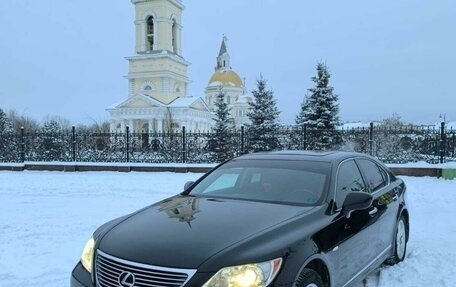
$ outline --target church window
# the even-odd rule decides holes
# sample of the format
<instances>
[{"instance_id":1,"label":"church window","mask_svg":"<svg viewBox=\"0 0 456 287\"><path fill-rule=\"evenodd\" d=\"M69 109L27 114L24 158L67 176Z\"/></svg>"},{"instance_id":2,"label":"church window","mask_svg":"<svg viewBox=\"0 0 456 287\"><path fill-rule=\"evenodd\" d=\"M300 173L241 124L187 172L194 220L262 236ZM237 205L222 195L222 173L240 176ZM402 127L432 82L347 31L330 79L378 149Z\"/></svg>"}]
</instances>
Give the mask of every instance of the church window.
<instances>
[{"instance_id":1,"label":"church window","mask_svg":"<svg viewBox=\"0 0 456 287\"><path fill-rule=\"evenodd\" d=\"M231 97L229 96L227 96L227 104L231 104Z\"/></svg>"},{"instance_id":2,"label":"church window","mask_svg":"<svg viewBox=\"0 0 456 287\"><path fill-rule=\"evenodd\" d=\"M153 83L149 81L144 82L141 86L141 90L146 91L151 91L155 90L155 87Z\"/></svg>"},{"instance_id":3,"label":"church window","mask_svg":"<svg viewBox=\"0 0 456 287\"><path fill-rule=\"evenodd\" d=\"M146 38L147 36L148 49L149 51L153 50L154 40L154 18L151 16L150 15L147 19L147 33Z\"/></svg>"},{"instance_id":4,"label":"church window","mask_svg":"<svg viewBox=\"0 0 456 287\"><path fill-rule=\"evenodd\" d=\"M176 55L177 53L177 25L175 20L173 18L172 27L172 41L173 51Z\"/></svg>"}]
</instances>

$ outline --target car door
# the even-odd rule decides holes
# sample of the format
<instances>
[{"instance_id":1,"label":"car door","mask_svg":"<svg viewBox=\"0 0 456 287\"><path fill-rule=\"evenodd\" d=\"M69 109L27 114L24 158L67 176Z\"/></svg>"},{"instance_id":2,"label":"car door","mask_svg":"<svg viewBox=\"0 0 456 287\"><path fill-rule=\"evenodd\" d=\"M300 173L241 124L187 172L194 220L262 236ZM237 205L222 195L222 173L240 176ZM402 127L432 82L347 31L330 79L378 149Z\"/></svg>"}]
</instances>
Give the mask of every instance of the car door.
<instances>
[{"instance_id":1,"label":"car door","mask_svg":"<svg viewBox=\"0 0 456 287\"><path fill-rule=\"evenodd\" d=\"M377 231L368 209L355 211L351 213L349 217L343 212L342 207L343 202L348 193L353 192L369 192L369 189L363 178L358 166L354 160L350 159L345 161L340 164L337 170L335 188L335 205L334 218L330 225L321 231L316 236L316 240L321 247L328 258L334 272L335 286L343 286L356 276L375 258L375 254L372 250L371 245L377 242Z\"/></svg>"},{"instance_id":2,"label":"car door","mask_svg":"<svg viewBox=\"0 0 456 287\"><path fill-rule=\"evenodd\" d=\"M398 195L398 187L396 182L390 180L390 177L388 173L383 167L372 160L359 158L356 160L359 166L372 195L374 199L371 214L373 221L374 219L378 228L378 233L379 245L376 249L380 252L384 252L391 247L393 237L396 227L396 223L399 206Z\"/></svg>"}]
</instances>

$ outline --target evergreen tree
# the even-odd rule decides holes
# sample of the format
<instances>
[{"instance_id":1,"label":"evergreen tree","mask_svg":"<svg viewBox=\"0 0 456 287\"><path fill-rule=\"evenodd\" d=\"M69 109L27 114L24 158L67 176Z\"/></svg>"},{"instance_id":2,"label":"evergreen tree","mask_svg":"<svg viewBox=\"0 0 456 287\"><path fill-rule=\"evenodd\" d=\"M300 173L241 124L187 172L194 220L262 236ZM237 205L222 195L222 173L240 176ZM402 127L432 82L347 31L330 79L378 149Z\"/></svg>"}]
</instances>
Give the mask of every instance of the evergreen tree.
<instances>
[{"instance_id":1,"label":"evergreen tree","mask_svg":"<svg viewBox=\"0 0 456 287\"><path fill-rule=\"evenodd\" d=\"M339 124L339 114L338 96L333 93L334 88L329 85L329 80L331 76L325 63L319 62L316 67L317 71L317 75L311 78L315 85L313 88L308 89L309 93L305 98L301 106L301 110L296 119L296 124L301 126L306 125L307 128L313 131L313 136L316 143L310 147L321 150L330 148L336 135L335 129Z\"/></svg>"},{"instance_id":2,"label":"evergreen tree","mask_svg":"<svg viewBox=\"0 0 456 287\"><path fill-rule=\"evenodd\" d=\"M18 155L19 148L16 144L16 140L13 129L11 121L7 116L4 111L0 107L0 161L14 161L16 158L17 153Z\"/></svg>"},{"instance_id":3,"label":"evergreen tree","mask_svg":"<svg viewBox=\"0 0 456 287\"><path fill-rule=\"evenodd\" d=\"M232 120L230 117L230 109L225 101L225 95L221 89L217 95L217 99L215 103L215 118L212 118L215 122L212 138L212 142L213 160L216 162L222 162L233 157L234 155L233 148L234 144L229 131L233 129Z\"/></svg>"},{"instance_id":4,"label":"evergreen tree","mask_svg":"<svg viewBox=\"0 0 456 287\"><path fill-rule=\"evenodd\" d=\"M38 153L41 157L40 160L44 160L49 161L53 160L56 161L61 160L64 155L65 145L65 140L62 133L62 127L58 122L54 120L46 121L43 126L39 135L38 148L37 146Z\"/></svg>"},{"instance_id":5,"label":"evergreen tree","mask_svg":"<svg viewBox=\"0 0 456 287\"><path fill-rule=\"evenodd\" d=\"M249 110L247 115L251 122L248 126L249 146L250 150L254 152L261 151L270 151L280 149L280 143L278 139L278 135L280 130L279 117L280 112L278 111L272 90L267 90L266 85L266 80L261 77L261 78L257 80L257 90L252 91L253 101L249 103Z\"/></svg>"},{"instance_id":6,"label":"evergreen tree","mask_svg":"<svg viewBox=\"0 0 456 287\"><path fill-rule=\"evenodd\" d=\"M13 131L12 125L10 120L4 111L0 108L0 135L12 133Z\"/></svg>"}]
</instances>

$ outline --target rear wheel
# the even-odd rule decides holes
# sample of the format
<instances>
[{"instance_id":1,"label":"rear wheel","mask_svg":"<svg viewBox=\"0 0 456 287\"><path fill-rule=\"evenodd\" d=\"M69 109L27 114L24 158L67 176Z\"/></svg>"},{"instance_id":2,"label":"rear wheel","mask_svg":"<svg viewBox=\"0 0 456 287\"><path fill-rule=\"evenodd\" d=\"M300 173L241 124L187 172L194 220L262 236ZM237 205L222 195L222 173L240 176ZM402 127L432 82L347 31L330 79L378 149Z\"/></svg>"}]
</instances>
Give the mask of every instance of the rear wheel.
<instances>
[{"instance_id":1,"label":"rear wheel","mask_svg":"<svg viewBox=\"0 0 456 287\"><path fill-rule=\"evenodd\" d=\"M393 253L391 257L386 261L387 264L392 265L396 264L404 260L406 254L407 240L407 227L406 222L404 216L401 216L401 217L397 223L396 231L394 241L393 249Z\"/></svg>"},{"instance_id":2,"label":"rear wheel","mask_svg":"<svg viewBox=\"0 0 456 287\"><path fill-rule=\"evenodd\" d=\"M298 281L296 285L298 287L322 287L324 286L321 278L319 274L315 271L311 269L305 268L300 275Z\"/></svg>"}]
</instances>

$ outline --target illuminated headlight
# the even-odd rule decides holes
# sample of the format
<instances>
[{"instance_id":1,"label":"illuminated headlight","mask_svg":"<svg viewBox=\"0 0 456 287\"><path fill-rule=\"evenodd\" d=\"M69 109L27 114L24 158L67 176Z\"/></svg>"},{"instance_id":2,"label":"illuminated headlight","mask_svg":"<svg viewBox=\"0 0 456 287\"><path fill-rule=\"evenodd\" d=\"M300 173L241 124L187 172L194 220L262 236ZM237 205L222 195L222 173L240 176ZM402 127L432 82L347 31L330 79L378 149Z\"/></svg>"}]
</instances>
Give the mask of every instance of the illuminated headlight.
<instances>
[{"instance_id":1,"label":"illuminated headlight","mask_svg":"<svg viewBox=\"0 0 456 287\"><path fill-rule=\"evenodd\" d=\"M94 254L94 250L95 242L93 238L90 238L86 244L83 250L81 257L81 262L83 266L87 271L91 273L92 271L92 267Z\"/></svg>"},{"instance_id":2,"label":"illuminated headlight","mask_svg":"<svg viewBox=\"0 0 456 287\"><path fill-rule=\"evenodd\" d=\"M260 263L250 264L223 268L216 273L210 280L203 285L203 287L264 287L271 283L277 275L282 263L281 257L273 260Z\"/></svg>"}]
</instances>

